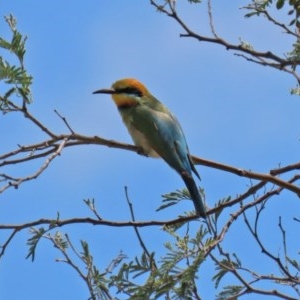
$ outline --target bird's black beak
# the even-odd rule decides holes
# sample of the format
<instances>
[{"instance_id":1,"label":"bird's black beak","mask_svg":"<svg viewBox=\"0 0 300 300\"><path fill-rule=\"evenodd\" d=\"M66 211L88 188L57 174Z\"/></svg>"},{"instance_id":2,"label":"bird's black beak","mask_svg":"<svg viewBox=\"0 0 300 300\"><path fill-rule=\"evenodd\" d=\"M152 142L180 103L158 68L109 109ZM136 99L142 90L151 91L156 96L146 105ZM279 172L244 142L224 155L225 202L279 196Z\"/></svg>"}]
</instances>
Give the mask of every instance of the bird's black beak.
<instances>
[{"instance_id":1,"label":"bird's black beak","mask_svg":"<svg viewBox=\"0 0 300 300\"><path fill-rule=\"evenodd\" d=\"M110 88L111 89L100 89L93 92L93 94L103 93L104 94L115 94L116 92L114 89Z\"/></svg>"}]
</instances>

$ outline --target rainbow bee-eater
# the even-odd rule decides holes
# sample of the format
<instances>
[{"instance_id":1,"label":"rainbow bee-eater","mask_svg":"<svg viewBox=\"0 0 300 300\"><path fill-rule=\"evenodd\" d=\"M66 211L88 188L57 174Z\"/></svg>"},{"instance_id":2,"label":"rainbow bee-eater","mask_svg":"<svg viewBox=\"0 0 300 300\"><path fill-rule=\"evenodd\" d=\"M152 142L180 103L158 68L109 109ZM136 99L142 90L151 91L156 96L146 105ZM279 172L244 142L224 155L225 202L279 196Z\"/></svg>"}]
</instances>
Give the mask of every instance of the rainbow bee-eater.
<instances>
[{"instance_id":1,"label":"rainbow bee-eater","mask_svg":"<svg viewBox=\"0 0 300 300\"><path fill-rule=\"evenodd\" d=\"M192 171L200 179L199 175L193 164L182 128L174 115L159 101L152 95L142 83L135 79L128 78L116 81L110 89L101 89L94 92L95 93L111 94L111 95L132 138L136 146L140 147L143 154L153 157L161 157L174 169L179 173L185 183L193 201L197 215L206 218L206 211L200 194L192 175Z\"/></svg>"}]
</instances>

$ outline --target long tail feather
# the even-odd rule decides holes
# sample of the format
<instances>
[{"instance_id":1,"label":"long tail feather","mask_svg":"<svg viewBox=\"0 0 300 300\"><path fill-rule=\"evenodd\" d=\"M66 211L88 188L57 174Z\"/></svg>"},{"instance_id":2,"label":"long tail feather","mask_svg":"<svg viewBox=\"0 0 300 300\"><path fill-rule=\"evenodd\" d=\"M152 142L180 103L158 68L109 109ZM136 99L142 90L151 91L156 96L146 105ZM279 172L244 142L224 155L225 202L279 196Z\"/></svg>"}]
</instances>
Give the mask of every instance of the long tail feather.
<instances>
[{"instance_id":1,"label":"long tail feather","mask_svg":"<svg viewBox=\"0 0 300 300\"><path fill-rule=\"evenodd\" d=\"M181 175L182 178L185 183L188 190L190 194L194 204L197 215L203 218L206 218L206 211L204 206L203 201L192 175L191 175L186 172L182 172Z\"/></svg>"}]
</instances>

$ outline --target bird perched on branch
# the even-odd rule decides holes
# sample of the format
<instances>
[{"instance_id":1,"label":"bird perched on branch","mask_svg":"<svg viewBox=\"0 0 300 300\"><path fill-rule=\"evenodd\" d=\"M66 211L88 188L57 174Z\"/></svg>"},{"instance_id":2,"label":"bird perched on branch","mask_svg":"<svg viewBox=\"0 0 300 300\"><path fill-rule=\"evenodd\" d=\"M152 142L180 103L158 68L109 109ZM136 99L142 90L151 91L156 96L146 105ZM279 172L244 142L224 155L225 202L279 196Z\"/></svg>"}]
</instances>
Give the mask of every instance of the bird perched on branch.
<instances>
[{"instance_id":1,"label":"bird perched on branch","mask_svg":"<svg viewBox=\"0 0 300 300\"><path fill-rule=\"evenodd\" d=\"M193 201L197 215L206 219L206 213L202 198L195 182L192 176L192 171L200 180L200 177L192 162L187 144L182 128L174 115L148 91L146 87L136 79L128 78L116 81L110 89L101 89L94 92L95 93L111 94L112 98L117 106L118 110L136 146L140 147L145 155L153 157L162 157L171 167L177 171L184 181Z\"/></svg>"}]
</instances>

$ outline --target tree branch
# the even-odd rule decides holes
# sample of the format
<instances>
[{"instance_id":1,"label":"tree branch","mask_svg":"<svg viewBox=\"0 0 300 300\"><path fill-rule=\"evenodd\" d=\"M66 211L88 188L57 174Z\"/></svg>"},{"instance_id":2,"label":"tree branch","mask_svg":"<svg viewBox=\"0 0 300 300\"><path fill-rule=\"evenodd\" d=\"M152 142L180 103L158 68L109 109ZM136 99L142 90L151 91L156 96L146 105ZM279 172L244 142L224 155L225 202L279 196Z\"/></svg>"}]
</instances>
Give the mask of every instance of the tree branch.
<instances>
[{"instance_id":1,"label":"tree branch","mask_svg":"<svg viewBox=\"0 0 300 300\"><path fill-rule=\"evenodd\" d=\"M175 6L170 5L170 0L166 0L169 4L169 10L164 7L166 6L159 5L155 0L150 0L150 4L157 8L157 10L163 13L169 17L173 19L181 26L185 33L179 35L182 37L194 38L200 42L204 42L216 44L222 46L227 50L237 51L237 55L247 59L249 61L255 62L270 67L287 72L293 75L296 79L299 85L300 83L300 78L295 71L295 66L300 64L300 60L295 58L292 59L278 56L271 51L259 51L255 50L252 46L242 43L238 44L231 43L224 39L219 37L216 32L213 22L212 13L211 1L208 0L208 14L212 36L212 37L199 34L190 29L188 25L179 17L175 8ZM278 22L274 19L265 11L261 11L269 20L269 21L282 28L288 33L291 34L298 40L299 36L295 34L284 25ZM252 59L242 54L248 55L254 59Z\"/></svg>"}]
</instances>

